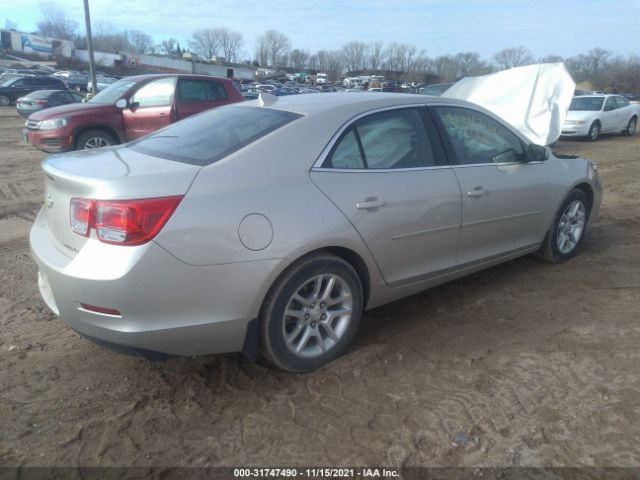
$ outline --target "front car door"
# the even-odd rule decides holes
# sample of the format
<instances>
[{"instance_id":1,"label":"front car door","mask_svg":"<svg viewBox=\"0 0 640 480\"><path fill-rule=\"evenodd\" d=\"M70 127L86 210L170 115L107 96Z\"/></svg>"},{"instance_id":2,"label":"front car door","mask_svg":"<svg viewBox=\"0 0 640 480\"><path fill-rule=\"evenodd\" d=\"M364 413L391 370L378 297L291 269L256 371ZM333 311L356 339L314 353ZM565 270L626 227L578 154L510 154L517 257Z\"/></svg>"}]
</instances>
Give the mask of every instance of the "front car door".
<instances>
[{"instance_id":1,"label":"front car door","mask_svg":"<svg viewBox=\"0 0 640 480\"><path fill-rule=\"evenodd\" d=\"M617 105L614 96L610 96L606 98L604 103L602 115L602 132L609 132L614 131L619 128L619 117L617 109Z\"/></svg>"},{"instance_id":2,"label":"front car door","mask_svg":"<svg viewBox=\"0 0 640 480\"><path fill-rule=\"evenodd\" d=\"M330 151L310 173L311 179L347 217L363 239L376 261L387 284L394 286L421 280L435 273L455 266L455 252L460 226L460 191L454 174L447 164L438 138L424 107L403 107L367 114L345 127Z\"/></svg>"},{"instance_id":3,"label":"front car door","mask_svg":"<svg viewBox=\"0 0 640 480\"><path fill-rule=\"evenodd\" d=\"M130 97L128 106L122 112L127 140L138 138L164 127L172 123L172 119L175 115L173 107L176 77L166 77L146 83L142 86Z\"/></svg>"},{"instance_id":4,"label":"front car door","mask_svg":"<svg viewBox=\"0 0 640 480\"><path fill-rule=\"evenodd\" d=\"M177 119L180 120L189 116L203 111L209 109L224 105L228 102L228 95L223 85L214 80L197 79L189 78L180 78L178 81L176 100Z\"/></svg>"},{"instance_id":5,"label":"front car door","mask_svg":"<svg viewBox=\"0 0 640 480\"><path fill-rule=\"evenodd\" d=\"M438 106L431 108L445 144L449 158L457 165L452 166L462 192L462 222L457 257L457 262L460 266L488 261L506 254L514 254L531 248L541 243L549 226L544 223L549 216L547 195L549 191L549 179L545 162L527 162L526 146L523 140L508 128L490 116L471 108L455 106Z\"/></svg>"}]
</instances>

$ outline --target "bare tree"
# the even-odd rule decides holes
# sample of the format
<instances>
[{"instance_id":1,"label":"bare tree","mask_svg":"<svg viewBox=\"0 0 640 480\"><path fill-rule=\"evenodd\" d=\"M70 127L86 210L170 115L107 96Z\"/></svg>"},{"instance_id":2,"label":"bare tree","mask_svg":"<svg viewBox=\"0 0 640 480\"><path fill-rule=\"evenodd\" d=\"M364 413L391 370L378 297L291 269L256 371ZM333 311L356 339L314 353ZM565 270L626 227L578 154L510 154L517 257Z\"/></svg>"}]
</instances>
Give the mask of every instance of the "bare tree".
<instances>
[{"instance_id":1,"label":"bare tree","mask_svg":"<svg viewBox=\"0 0 640 480\"><path fill-rule=\"evenodd\" d=\"M450 55L446 55L435 58L433 64L435 72L438 76L441 82L449 82L454 81L458 79L458 73L460 69L459 64L455 57Z\"/></svg>"},{"instance_id":2,"label":"bare tree","mask_svg":"<svg viewBox=\"0 0 640 480\"><path fill-rule=\"evenodd\" d=\"M372 70L378 70L382 65L383 60L384 56L383 51L383 42L378 41L370 43L369 48L369 64Z\"/></svg>"},{"instance_id":3,"label":"bare tree","mask_svg":"<svg viewBox=\"0 0 640 480\"><path fill-rule=\"evenodd\" d=\"M289 57L290 62L292 67L298 72L302 71L306 64L309 57L309 52L299 49L295 49L290 52Z\"/></svg>"},{"instance_id":4,"label":"bare tree","mask_svg":"<svg viewBox=\"0 0 640 480\"><path fill-rule=\"evenodd\" d=\"M44 36L68 40L72 40L78 27L78 23L68 17L63 9L54 2L42 2L40 5L42 20L37 23L38 32Z\"/></svg>"},{"instance_id":5,"label":"bare tree","mask_svg":"<svg viewBox=\"0 0 640 480\"><path fill-rule=\"evenodd\" d=\"M489 69L486 63L480 59L479 53L475 52L463 52L456 54L455 59L458 65L457 78L462 78L470 76L474 76L488 73Z\"/></svg>"},{"instance_id":6,"label":"bare tree","mask_svg":"<svg viewBox=\"0 0 640 480\"><path fill-rule=\"evenodd\" d=\"M308 61L308 68L311 70L316 70L318 65L318 58L317 54L312 54L314 55L310 55Z\"/></svg>"},{"instance_id":7,"label":"bare tree","mask_svg":"<svg viewBox=\"0 0 640 480\"><path fill-rule=\"evenodd\" d=\"M328 60L329 54L326 50L321 50L316 53L317 63L317 70L320 72L326 72L328 68Z\"/></svg>"},{"instance_id":8,"label":"bare tree","mask_svg":"<svg viewBox=\"0 0 640 480\"><path fill-rule=\"evenodd\" d=\"M342 50L336 50L330 51L327 55L327 72L331 81L336 81L340 80L344 67L344 56Z\"/></svg>"},{"instance_id":9,"label":"bare tree","mask_svg":"<svg viewBox=\"0 0 640 480\"><path fill-rule=\"evenodd\" d=\"M262 66L266 66L266 64L275 67L280 63L283 56L288 53L291 47L291 43L287 36L275 30L269 30L257 38L256 45L257 56Z\"/></svg>"},{"instance_id":10,"label":"bare tree","mask_svg":"<svg viewBox=\"0 0 640 480\"><path fill-rule=\"evenodd\" d=\"M195 31L192 35L192 37L189 43L192 50L201 57L207 60L209 60L218 55L219 52L222 46L222 40L221 29L213 28L203 29Z\"/></svg>"},{"instance_id":11,"label":"bare tree","mask_svg":"<svg viewBox=\"0 0 640 480\"><path fill-rule=\"evenodd\" d=\"M567 67L576 81L579 82L587 80L597 86L601 87L607 83L606 72L608 61L611 55L609 51L599 48L595 48L590 50L587 54L581 54L566 60Z\"/></svg>"},{"instance_id":12,"label":"bare tree","mask_svg":"<svg viewBox=\"0 0 640 480\"><path fill-rule=\"evenodd\" d=\"M556 63L563 62L564 60L562 56L551 54L553 55L548 55L540 58L537 63Z\"/></svg>"},{"instance_id":13,"label":"bare tree","mask_svg":"<svg viewBox=\"0 0 640 480\"><path fill-rule=\"evenodd\" d=\"M171 38L164 40L159 44L158 48L159 52L169 56L175 56L177 52L177 40L174 38Z\"/></svg>"},{"instance_id":14,"label":"bare tree","mask_svg":"<svg viewBox=\"0 0 640 480\"><path fill-rule=\"evenodd\" d=\"M7 30L17 30L19 25L15 22L10 19L7 18L5 21L5 27L3 27Z\"/></svg>"},{"instance_id":15,"label":"bare tree","mask_svg":"<svg viewBox=\"0 0 640 480\"><path fill-rule=\"evenodd\" d=\"M347 71L353 72L366 69L367 53L368 47L365 43L357 41L350 41L342 47L343 57Z\"/></svg>"},{"instance_id":16,"label":"bare tree","mask_svg":"<svg viewBox=\"0 0 640 480\"><path fill-rule=\"evenodd\" d=\"M221 45L222 51L225 58L228 62L234 63L238 61L240 56L240 52L244 43L243 38L241 33L240 33L224 27L220 29Z\"/></svg>"},{"instance_id":17,"label":"bare tree","mask_svg":"<svg viewBox=\"0 0 640 480\"><path fill-rule=\"evenodd\" d=\"M131 30L126 32L131 50L135 53L139 54L143 54L148 52L152 49L153 45L153 38L149 35L137 30Z\"/></svg>"},{"instance_id":18,"label":"bare tree","mask_svg":"<svg viewBox=\"0 0 640 480\"><path fill-rule=\"evenodd\" d=\"M521 46L522 47L508 48L504 49L494 55L493 60L496 66L501 70L530 64L534 62L534 58L530 51L525 47Z\"/></svg>"}]
</instances>

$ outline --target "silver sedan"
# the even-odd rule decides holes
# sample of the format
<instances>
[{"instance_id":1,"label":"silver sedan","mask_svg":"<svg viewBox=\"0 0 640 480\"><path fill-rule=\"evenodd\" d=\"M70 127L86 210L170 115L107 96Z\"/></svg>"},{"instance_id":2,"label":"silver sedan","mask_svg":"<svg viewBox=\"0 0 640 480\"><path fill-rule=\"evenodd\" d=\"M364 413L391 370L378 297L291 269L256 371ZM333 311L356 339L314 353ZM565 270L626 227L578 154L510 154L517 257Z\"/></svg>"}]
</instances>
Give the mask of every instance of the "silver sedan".
<instances>
[{"instance_id":1,"label":"silver sedan","mask_svg":"<svg viewBox=\"0 0 640 480\"><path fill-rule=\"evenodd\" d=\"M594 164L586 159L556 157L549 148L535 145L488 112L472 104L451 99L400 94L344 93L279 97L267 95L258 100L208 111L122 146L53 156L43 163L46 202L36 219L30 234L32 254L39 267L39 289L48 306L77 332L102 344L152 357L159 354L192 355L242 351L251 357L261 353L278 367L291 371L310 371L341 355L354 336L363 311L525 254L535 253L556 263L575 256L599 208L603 190Z\"/></svg>"}]
</instances>

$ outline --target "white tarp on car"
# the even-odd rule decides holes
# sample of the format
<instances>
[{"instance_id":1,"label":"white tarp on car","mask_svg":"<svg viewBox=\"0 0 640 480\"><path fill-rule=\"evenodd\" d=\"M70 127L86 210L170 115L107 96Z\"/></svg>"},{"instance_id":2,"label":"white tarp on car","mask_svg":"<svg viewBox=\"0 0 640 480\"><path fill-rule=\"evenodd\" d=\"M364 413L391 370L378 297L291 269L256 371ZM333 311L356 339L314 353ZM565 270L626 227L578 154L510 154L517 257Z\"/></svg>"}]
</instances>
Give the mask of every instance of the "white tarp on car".
<instances>
[{"instance_id":1,"label":"white tarp on car","mask_svg":"<svg viewBox=\"0 0 640 480\"><path fill-rule=\"evenodd\" d=\"M546 63L513 68L485 76L464 78L445 91L442 96L466 100L480 105L508 122L534 143L542 145L548 145L558 140L575 88L575 83L563 63Z\"/></svg>"}]
</instances>

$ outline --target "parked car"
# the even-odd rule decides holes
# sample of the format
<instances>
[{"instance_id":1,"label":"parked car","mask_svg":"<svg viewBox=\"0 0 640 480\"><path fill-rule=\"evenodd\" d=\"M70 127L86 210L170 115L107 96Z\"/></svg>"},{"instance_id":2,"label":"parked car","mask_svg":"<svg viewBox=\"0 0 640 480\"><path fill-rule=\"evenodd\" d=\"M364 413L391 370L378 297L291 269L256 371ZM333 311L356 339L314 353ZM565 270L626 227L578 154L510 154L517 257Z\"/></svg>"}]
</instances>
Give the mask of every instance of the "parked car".
<instances>
[{"instance_id":1,"label":"parked car","mask_svg":"<svg viewBox=\"0 0 640 480\"><path fill-rule=\"evenodd\" d=\"M105 89L109 86L113 84L118 81L118 78L109 76L96 76L96 84L98 93ZM87 75L86 91L92 92L93 81L89 79L89 76Z\"/></svg>"},{"instance_id":2,"label":"parked car","mask_svg":"<svg viewBox=\"0 0 640 480\"><path fill-rule=\"evenodd\" d=\"M12 77L0 84L0 106L7 106L15 102L19 98L38 90L49 89L66 90L65 84L59 79L51 77L24 77Z\"/></svg>"},{"instance_id":3,"label":"parked car","mask_svg":"<svg viewBox=\"0 0 640 480\"><path fill-rule=\"evenodd\" d=\"M36 147L49 152L59 152L89 148L96 148L118 144L138 138L180 120L208 109L245 100L229 79L194 75L156 74L129 77L119 80L85 103L56 107L32 114L23 132L26 141Z\"/></svg>"},{"instance_id":4,"label":"parked car","mask_svg":"<svg viewBox=\"0 0 640 480\"><path fill-rule=\"evenodd\" d=\"M39 90L28 95L17 99L17 111L22 117L27 118L31 114L37 111L62 105L74 103L79 103L83 101L83 97L79 94L75 92L70 92L66 90Z\"/></svg>"},{"instance_id":5,"label":"parked car","mask_svg":"<svg viewBox=\"0 0 640 480\"><path fill-rule=\"evenodd\" d=\"M68 89L79 93L82 92L88 92L87 88L89 84L89 76L81 74L71 74L67 76L65 82ZM100 83L98 83L98 87L100 88Z\"/></svg>"},{"instance_id":6,"label":"parked car","mask_svg":"<svg viewBox=\"0 0 640 480\"><path fill-rule=\"evenodd\" d=\"M602 133L620 133L630 136L635 135L639 113L638 105L632 105L624 96L614 95L589 95L573 97L561 133L564 136L582 137L591 141L597 140Z\"/></svg>"},{"instance_id":7,"label":"parked car","mask_svg":"<svg viewBox=\"0 0 640 480\"><path fill-rule=\"evenodd\" d=\"M421 87L418 89L417 93L423 95L441 96L444 92L454 85L455 82L448 82L446 83L442 83L429 85Z\"/></svg>"},{"instance_id":8,"label":"parked car","mask_svg":"<svg viewBox=\"0 0 640 480\"><path fill-rule=\"evenodd\" d=\"M481 107L459 100L403 94L346 93L321 96L292 95L222 107L188 119L126 145L87 153L54 155L44 162L45 200L30 233L31 250L38 266L39 290L50 309L81 334L100 343L146 355L161 354L192 355L239 351L254 356L258 350L280 368L291 371L314 370L342 353L355 334L363 311L522 255L536 252L552 262L562 262L575 256L601 204L602 188L595 165L585 159L556 157L548 147L536 145Z\"/></svg>"},{"instance_id":9,"label":"parked car","mask_svg":"<svg viewBox=\"0 0 640 480\"><path fill-rule=\"evenodd\" d=\"M638 105L639 103L640 105L640 94L623 94L623 95L630 103Z\"/></svg>"}]
</instances>

